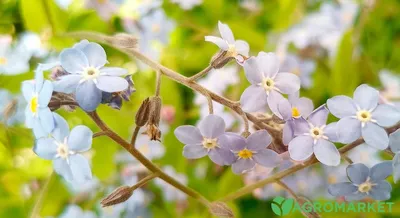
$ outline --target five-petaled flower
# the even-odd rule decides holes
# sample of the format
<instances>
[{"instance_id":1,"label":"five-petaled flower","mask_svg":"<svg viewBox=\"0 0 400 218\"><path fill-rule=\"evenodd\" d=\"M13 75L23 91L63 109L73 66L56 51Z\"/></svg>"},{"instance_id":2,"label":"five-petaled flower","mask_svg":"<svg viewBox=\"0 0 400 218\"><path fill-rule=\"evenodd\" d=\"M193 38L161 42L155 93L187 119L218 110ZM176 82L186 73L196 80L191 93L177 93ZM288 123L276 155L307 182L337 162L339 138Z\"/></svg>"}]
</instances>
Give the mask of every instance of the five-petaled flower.
<instances>
[{"instance_id":1,"label":"five-petaled flower","mask_svg":"<svg viewBox=\"0 0 400 218\"><path fill-rule=\"evenodd\" d=\"M328 192L332 195L337 197L344 196L347 201L352 201L361 200L369 197L375 200L381 200L381 201L390 199L392 187L385 179L392 173L392 165L391 161L384 161L384 162L377 164L370 169L362 163L352 164L347 167L347 176L351 182L345 182L329 185Z\"/></svg>"},{"instance_id":2,"label":"five-petaled flower","mask_svg":"<svg viewBox=\"0 0 400 218\"><path fill-rule=\"evenodd\" d=\"M332 142L337 142L336 123L331 123L327 125L326 124L327 119L329 112L324 105L315 110L307 119L301 118L295 121L294 133L296 136L289 144L289 148L288 148L290 156L294 160L299 161L303 161L309 158L314 153L317 159L322 163L326 165L332 166L336 166L340 164L340 153Z\"/></svg>"},{"instance_id":3,"label":"five-petaled flower","mask_svg":"<svg viewBox=\"0 0 400 218\"><path fill-rule=\"evenodd\" d=\"M379 98L379 92L370 86L363 84L356 88L353 99L346 96L335 96L327 101L327 105L331 113L340 119L337 124L337 131L340 143L350 143L362 136L367 144L381 150L388 148L389 139L387 133L383 127L389 127L394 125L400 121L400 111L393 106L386 104L378 104Z\"/></svg>"},{"instance_id":4,"label":"five-petaled flower","mask_svg":"<svg viewBox=\"0 0 400 218\"><path fill-rule=\"evenodd\" d=\"M294 136L294 121L302 117L307 118L312 112L314 108L313 102L309 99L304 97L299 98L299 92L288 96L288 100L283 98L278 105L279 117L286 121L283 128L283 143L287 146Z\"/></svg>"},{"instance_id":5,"label":"five-petaled flower","mask_svg":"<svg viewBox=\"0 0 400 218\"><path fill-rule=\"evenodd\" d=\"M42 65L39 65L35 72L35 80L25 81L22 84L22 92L25 99L28 103L25 111L25 115L26 119L25 123L28 128L33 128L36 138L40 137L42 136L42 132L49 133L54 129L54 122L52 113L48 106L53 92L53 86L51 82L47 80L44 81L43 74Z\"/></svg>"},{"instance_id":6,"label":"five-petaled flower","mask_svg":"<svg viewBox=\"0 0 400 218\"><path fill-rule=\"evenodd\" d=\"M127 70L122 68L114 67L103 67L107 62L105 50L98 44L84 40L79 43L75 44L73 48L66 49L61 52L60 57L61 66L70 74L63 76L57 81L54 82L54 90L58 92L68 93L66 94L75 93L76 102L86 111L94 111L101 102L102 98L102 91L111 93L123 91L128 88L128 83L124 78L118 77L127 74Z\"/></svg>"},{"instance_id":7,"label":"five-petaled flower","mask_svg":"<svg viewBox=\"0 0 400 218\"><path fill-rule=\"evenodd\" d=\"M247 79L252 85L244 91L240 99L241 104L244 110L248 112L255 112L263 109L268 104L269 108L275 115L279 116L278 105L283 98L282 94L293 94L300 89L300 79L296 75L291 73L279 72L279 61L277 56L273 53L260 52L257 57L250 57L244 64L244 68Z\"/></svg>"},{"instance_id":8,"label":"five-petaled flower","mask_svg":"<svg viewBox=\"0 0 400 218\"><path fill-rule=\"evenodd\" d=\"M174 132L179 141L185 144L183 154L186 158L191 159L197 159L208 155L213 162L219 165L229 165L233 163L236 159L233 153L229 149L228 145L220 142L224 142L227 140L223 140L225 136L225 123L223 119L219 116L210 114L201 121L199 123L198 128L194 126L188 125L181 126L177 128Z\"/></svg>"},{"instance_id":9,"label":"five-petaled flower","mask_svg":"<svg viewBox=\"0 0 400 218\"><path fill-rule=\"evenodd\" d=\"M82 125L76 126L70 133L67 122L60 116L54 115L56 125L55 129L51 132L51 137L43 137L37 140L33 149L38 156L44 159L53 160L53 165L56 172L64 177L68 181L75 181L81 183L91 179L92 175L89 163L86 158L82 155L80 153L87 151L91 148L93 133L88 127Z\"/></svg>"},{"instance_id":10,"label":"five-petaled flower","mask_svg":"<svg viewBox=\"0 0 400 218\"><path fill-rule=\"evenodd\" d=\"M242 62L248 57L249 53L249 47L248 43L242 40L235 40L234 36L231 30L228 25L223 23L219 21L218 24L219 31L222 38L213 36L205 36L205 41L207 41L211 42L215 44L222 50L227 52L225 56L236 58L236 60L240 63Z\"/></svg>"},{"instance_id":11,"label":"five-petaled flower","mask_svg":"<svg viewBox=\"0 0 400 218\"><path fill-rule=\"evenodd\" d=\"M255 132L246 138L234 133L226 133L226 135L221 138L221 141L226 141L222 144L228 144L230 148L234 153L236 157L235 161L232 165L232 169L234 173L239 174L246 172L253 169L257 163L265 167L273 168L277 166L281 163L282 159L276 152L272 150L267 148L270 144L272 140L270 136L266 130L260 130Z\"/></svg>"}]
</instances>

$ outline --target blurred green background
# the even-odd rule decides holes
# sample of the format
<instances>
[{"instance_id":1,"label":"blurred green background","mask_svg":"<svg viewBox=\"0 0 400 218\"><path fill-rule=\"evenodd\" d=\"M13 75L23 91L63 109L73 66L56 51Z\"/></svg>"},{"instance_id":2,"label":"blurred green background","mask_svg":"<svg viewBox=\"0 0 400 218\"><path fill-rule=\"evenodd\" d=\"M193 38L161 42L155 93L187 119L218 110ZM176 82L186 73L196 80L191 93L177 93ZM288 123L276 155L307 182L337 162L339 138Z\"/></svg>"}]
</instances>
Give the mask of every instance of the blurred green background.
<instances>
[{"instance_id":1,"label":"blurred green background","mask_svg":"<svg viewBox=\"0 0 400 218\"><path fill-rule=\"evenodd\" d=\"M217 27L218 20L228 24L237 38L249 42L251 55L257 55L258 51L275 52L284 60L291 54L299 60L296 66L286 66L290 70L313 82L301 90L301 95L311 98L316 106L323 104L328 98L339 94L350 95L359 84L367 83L381 90L388 101L396 101L395 93L385 93L389 86L380 76L384 72L390 72L390 81L397 82L400 69L400 1L396 0L330 0L202 0L176 0L172 1L130 0L123 1L101 0L73 0L69 1L35 0L0 0L0 90L8 90L14 98L19 98L21 81L32 79L37 63L47 63L56 60L59 52L77 42L74 38L63 37L63 33L81 30L113 34L125 31L138 37L140 49L153 59L186 76L191 76L205 68L218 49L215 45L204 41L204 35L219 35ZM21 123L7 124L4 110L0 116L0 217L8 218L31 217L84 217L67 212L69 207L76 205L84 212L90 211L97 217L181 217L194 218L211 217L205 207L191 199L168 197L164 187L152 182L146 185L133 203L121 208L102 209L98 201L120 185L131 185L137 176L141 178L145 173L138 163L129 159L119 146L105 137L94 138L92 148L87 155L91 159L93 175L97 181L78 190L57 175L52 175L52 162L38 158L32 151L34 140L31 132ZM252 177L234 175L228 167L218 167L207 158L189 161L182 156L183 145L173 136L173 131L178 125L195 124L204 113L206 103L191 90L163 77L161 88L163 103L163 136L161 153L152 159L158 166L172 166L177 172L186 176L188 185L211 199L217 199L240 188L246 183L268 176L264 171ZM126 67L132 75L136 90L129 102L125 102L119 111L103 104L99 107L98 113L111 128L128 140L133 130L135 113L142 100L154 94L155 84L155 72L112 48L105 46L110 66ZM241 93L249 85L241 68L234 62L213 73L199 83L233 100L239 100ZM229 203L236 215L243 218L274 217L270 205L272 196L285 195L277 189L272 194L265 190ZM307 172L300 172L306 175L297 177L292 187L307 197L319 201L333 200L325 195L331 169L315 167L311 171L317 175L311 178ZM71 127L81 124L87 125L96 133L99 129L79 108L73 112L59 109L59 113L66 119ZM322 217L400 217L400 208L395 206L394 213L374 214L343 214L323 213ZM231 121L230 130L240 132L242 125L239 117L223 107L217 111ZM353 153L364 162L380 160L389 157L365 149ZM28 64L27 69L16 72L7 71L6 60L13 65ZM400 185L394 185L391 202L398 202L400 195ZM143 152L155 153L147 139L142 138ZM302 61L308 61L312 67L303 68ZM306 181L304 187L297 189L302 178ZM301 217L301 214L291 214L286 217ZM3 106L9 103L4 99L0 99ZM345 174L344 169L335 176Z\"/></svg>"}]
</instances>

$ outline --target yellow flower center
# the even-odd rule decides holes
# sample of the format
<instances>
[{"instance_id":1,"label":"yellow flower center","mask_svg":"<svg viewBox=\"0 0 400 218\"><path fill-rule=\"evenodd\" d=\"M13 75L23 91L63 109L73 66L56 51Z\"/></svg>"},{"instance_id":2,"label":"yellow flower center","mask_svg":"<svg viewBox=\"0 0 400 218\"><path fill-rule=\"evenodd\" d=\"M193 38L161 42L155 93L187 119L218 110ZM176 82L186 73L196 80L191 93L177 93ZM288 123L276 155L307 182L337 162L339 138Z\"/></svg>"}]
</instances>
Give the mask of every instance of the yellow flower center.
<instances>
[{"instance_id":1,"label":"yellow flower center","mask_svg":"<svg viewBox=\"0 0 400 218\"><path fill-rule=\"evenodd\" d=\"M292 117L297 118L301 116L299 109L296 107L292 107Z\"/></svg>"},{"instance_id":2,"label":"yellow flower center","mask_svg":"<svg viewBox=\"0 0 400 218\"><path fill-rule=\"evenodd\" d=\"M58 146L57 151L57 155L60 157L64 159L67 159L69 155L69 150L68 146L64 143L59 143Z\"/></svg>"},{"instance_id":3,"label":"yellow flower center","mask_svg":"<svg viewBox=\"0 0 400 218\"><path fill-rule=\"evenodd\" d=\"M264 89L268 92L274 89L274 84L275 84L273 79L269 78L266 78L264 79L262 84Z\"/></svg>"},{"instance_id":4,"label":"yellow flower center","mask_svg":"<svg viewBox=\"0 0 400 218\"><path fill-rule=\"evenodd\" d=\"M310 134L314 139L318 139L323 137L323 131L322 129L318 127L313 127L315 128L310 129Z\"/></svg>"},{"instance_id":5,"label":"yellow flower center","mask_svg":"<svg viewBox=\"0 0 400 218\"><path fill-rule=\"evenodd\" d=\"M7 59L4 57L0 57L0 65L4 65L7 64Z\"/></svg>"},{"instance_id":6,"label":"yellow flower center","mask_svg":"<svg viewBox=\"0 0 400 218\"><path fill-rule=\"evenodd\" d=\"M217 139L214 139L204 138L202 143L204 148L209 149L213 149L218 146Z\"/></svg>"},{"instance_id":7,"label":"yellow flower center","mask_svg":"<svg viewBox=\"0 0 400 218\"><path fill-rule=\"evenodd\" d=\"M103 4L107 2L109 0L98 0L97 1L99 4Z\"/></svg>"},{"instance_id":8,"label":"yellow flower center","mask_svg":"<svg viewBox=\"0 0 400 218\"><path fill-rule=\"evenodd\" d=\"M83 76L85 80L95 79L96 78L100 75L100 71L96 68L92 67L87 67L84 71Z\"/></svg>"},{"instance_id":9,"label":"yellow flower center","mask_svg":"<svg viewBox=\"0 0 400 218\"><path fill-rule=\"evenodd\" d=\"M238 53L234 44L228 44L229 48L228 48L226 56L232 57L236 57L238 54Z\"/></svg>"},{"instance_id":10,"label":"yellow flower center","mask_svg":"<svg viewBox=\"0 0 400 218\"><path fill-rule=\"evenodd\" d=\"M370 191L373 185L368 181L367 181L363 183L358 186L358 191L363 192L361 193L366 193Z\"/></svg>"},{"instance_id":11,"label":"yellow flower center","mask_svg":"<svg viewBox=\"0 0 400 218\"><path fill-rule=\"evenodd\" d=\"M243 159L248 159L252 158L253 154L253 152L247 149L242 149L244 150L239 151L238 156Z\"/></svg>"},{"instance_id":12,"label":"yellow flower center","mask_svg":"<svg viewBox=\"0 0 400 218\"><path fill-rule=\"evenodd\" d=\"M371 121L372 117L372 116L371 112L370 112L366 110L359 110L356 115L358 120L361 120L359 121L366 123L364 122L368 122Z\"/></svg>"},{"instance_id":13,"label":"yellow flower center","mask_svg":"<svg viewBox=\"0 0 400 218\"><path fill-rule=\"evenodd\" d=\"M331 174L331 175L328 176L328 182L329 184L333 184L337 183L337 177L336 176Z\"/></svg>"},{"instance_id":14,"label":"yellow flower center","mask_svg":"<svg viewBox=\"0 0 400 218\"><path fill-rule=\"evenodd\" d=\"M30 108L31 112L35 114L37 112L38 104L38 98L39 97L35 96L31 98L30 104Z\"/></svg>"}]
</instances>

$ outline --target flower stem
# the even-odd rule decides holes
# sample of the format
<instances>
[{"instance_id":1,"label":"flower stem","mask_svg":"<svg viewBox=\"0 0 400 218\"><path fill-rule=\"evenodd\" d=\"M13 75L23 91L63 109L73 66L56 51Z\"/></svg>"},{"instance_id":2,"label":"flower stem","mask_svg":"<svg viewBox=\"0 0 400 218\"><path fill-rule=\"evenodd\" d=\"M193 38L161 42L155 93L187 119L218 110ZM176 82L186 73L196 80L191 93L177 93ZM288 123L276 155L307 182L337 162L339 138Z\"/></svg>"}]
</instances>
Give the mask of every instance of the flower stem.
<instances>
[{"instance_id":1,"label":"flower stem","mask_svg":"<svg viewBox=\"0 0 400 218\"><path fill-rule=\"evenodd\" d=\"M213 68L211 65L208 65L207 67L200 72L188 78L188 81L191 82L196 81L204 76L210 72Z\"/></svg>"},{"instance_id":2,"label":"flower stem","mask_svg":"<svg viewBox=\"0 0 400 218\"><path fill-rule=\"evenodd\" d=\"M155 96L159 96L160 95L161 79L161 72L159 71L157 71L156 76L156 85Z\"/></svg>"},{"instance_id":3,"label":"flower stem","mask_svg":"<svg viewBox=\"0 0 400 218\"><path fill-rule=\"evenodd\" d=\"M136 190L136 189L141 187L146 184L150 181L159 176L159 173L152 173L150 174L144 178L134 185L133 184L130 188L131 191Z\"/></svg>"},{"instance_id":4,"label":"flower stem","mask_svg":"<svg viewBox=\"0 0 400 218\"><path fill-rule=\"evenodd\" d=\"M131 139L131 144L133 148L135 145L136 140L139 133L140 127L138 126L136 126Z\"/></svg>"}]
</instances>

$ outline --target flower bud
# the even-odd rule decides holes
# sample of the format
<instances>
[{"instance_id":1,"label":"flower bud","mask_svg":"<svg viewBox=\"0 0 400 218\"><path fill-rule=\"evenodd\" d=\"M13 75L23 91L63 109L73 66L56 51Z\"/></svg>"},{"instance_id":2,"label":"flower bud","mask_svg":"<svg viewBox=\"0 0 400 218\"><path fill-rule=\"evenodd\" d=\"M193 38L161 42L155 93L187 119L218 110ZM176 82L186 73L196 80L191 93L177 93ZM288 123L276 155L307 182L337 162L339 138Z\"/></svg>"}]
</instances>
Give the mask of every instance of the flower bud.
<instances>
[{"instance_id":1,"label":"flower bud","mask_svg":"<svg viewBox=\"0 0 400 218\"><path fill-rule=\"evenodd\" d=\"M149 136L150 140L155 141L160 141L161 139L161 132L158 127L159 126L157 126L153 124L148 124L147 127L146 134Z\"/></svg>"},{"instance_id":2,"label":"flower bud","mask_svg":"<svg viewBox=\"0 0 400 218\"><path fill-rule=\"evenodd\" d=\"M130 198L132 196L133 192L132 188L128 186L121 186L115 190L109 195L101 201L101 203L102 207L106 207L118 204L124 202Z\"/></svg>"},{"instance_id":3,"label":"flower bud","mask_svg":"<svg viewBox=\"0 0 400 218\"><path fill-rule=\"evenodd\" d=\"M150 99L150 109L149 124L153 124L157 126L158 126L160 121L161 115L162 101L160 97L159 96L155 96Z\"/></svg>"},{"instance_id":4,"label":"flower bud","mask_svg":"<svg viewBox=\"0 0 400 218\"><path fill-rule=\"evenodd\" d=\"M222 50L220 50L217 54L213 56L210 63L213 68L215 69L219 69L223 67L230 61L235 58L231 56L227 56L227 52Z\"/></svg>"},{"instance_id":5,"label":"flower bud","mask_svg":"<svg viewBox=\"0 0 400 218\"><path fill-rule=\"evenodd\" d=\"M218 217L234 218L234 215L232 211L225 203L221 202L213 202L209 207L210 213Z\"/></svg>"},{"instance_id":6,"label":"flower bud","mask_svg":"<svg viewBox=\"0 0 400 218\"><path fill-rule=\"evenodd\" d=\"M144 126L147 122L149 118L150 108L150 102L149 98L146 98L142 103L138 110L137 114L136 112L135 121L136 125L140 127Z\"/></svg>"}]
</instances>

